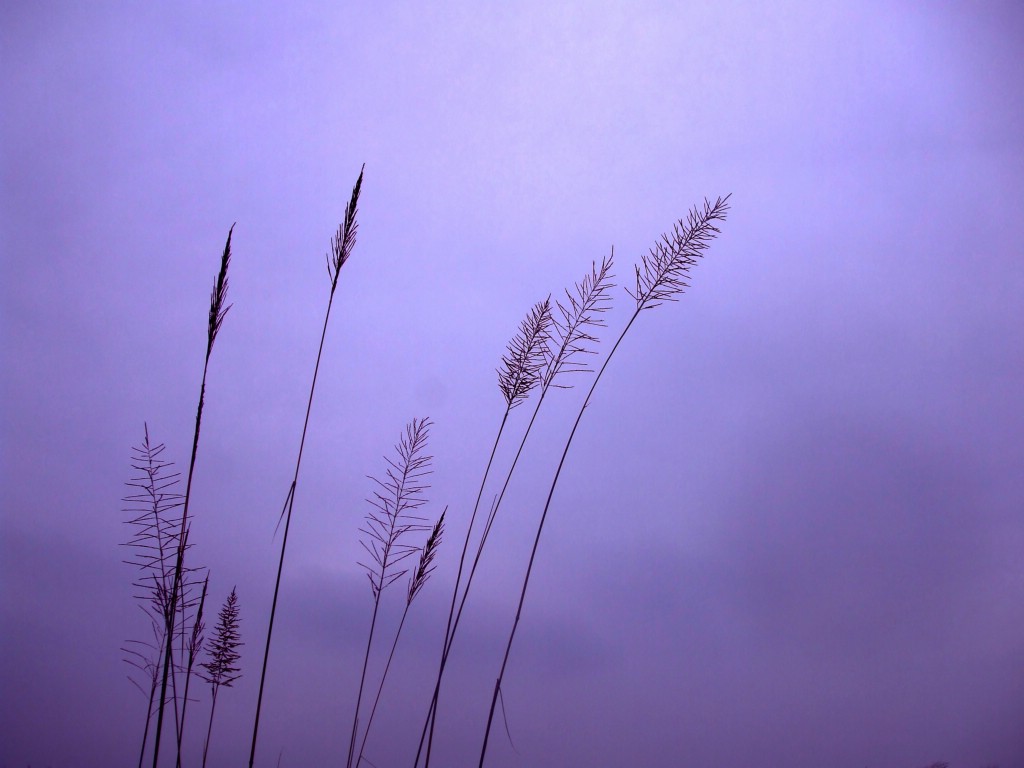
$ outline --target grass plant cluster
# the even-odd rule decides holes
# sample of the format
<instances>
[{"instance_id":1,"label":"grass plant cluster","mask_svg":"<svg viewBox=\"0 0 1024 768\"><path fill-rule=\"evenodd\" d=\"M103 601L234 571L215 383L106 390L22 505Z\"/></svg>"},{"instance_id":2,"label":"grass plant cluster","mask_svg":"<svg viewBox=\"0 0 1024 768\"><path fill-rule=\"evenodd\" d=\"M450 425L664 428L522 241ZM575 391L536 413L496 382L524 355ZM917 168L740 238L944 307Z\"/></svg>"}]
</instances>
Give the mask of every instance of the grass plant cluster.
<instances>
[{"instance_id":1,"label":"grass plant cluster","mask_svg":"<svg viewBox=\"0 0 1024 768\"><path fill-rule=\"evenodd\" d=\"M606 326L604 314L613 301L614 251L591 266L581 280L559 298L545 297L530 309L509 342L497 370L498 387L505 406L462 541L433 690L425 709L417 753L408 757L412 766L431 766L446 669L471 588L511 480L544 403L552 391L589 380L589 387L553 472L521 583L517 587L519 599L496 676L485 730L480 736L479 766L484 766L509 660L542 534L567 456L591 398L616 351L644 312L678 299L689 284L690 271L711 244L729 208L729 196L695 207L672 227L634 267L627 293L635 308L602 360L598 348ZM126 545L135 575L135 595L146 618L147 639L128 641L123 650L132 670L130 678L146 698L138 765L168 763L173 748L176 767L195 763L181 753L188 703L196 699L189 686L196 677L210 686L210 705L202 761L205 768L219 692L241 677L241 608L234 587L222 605L210 638L204 617L210 570L190 562L190 505L212 349L226 314L232 228L228 234L211 297L206 350L189 463L183 491L179 490L182 477L164 456L166 446L152 442L148 430L133 453L124 510L131 533ZM433 459L428 450L431 419L414 417L406 426L374 487L360 532L371 599L368 630L345 763L347 768L373 766L367 752L373 723L409 609L431 575L445 532L446 507L433 521L422 515ZM281 584L320 365L341 270L354 251L358 229L357 214L365 167L359 174L327 257L329 292L292 479L277 524L283 528L272 602L266 625L249 753L249 767L256 765L261 715ZM384 592L406 577L405 606L393 635L384 669L375 679L368 675L371 649L381 640L378 616ZM498 469L494 462L512 411L532 399L532 411L509 466ZM489 486L495 493L486 511L480 505Z\"/></svg>"}]
</instances>

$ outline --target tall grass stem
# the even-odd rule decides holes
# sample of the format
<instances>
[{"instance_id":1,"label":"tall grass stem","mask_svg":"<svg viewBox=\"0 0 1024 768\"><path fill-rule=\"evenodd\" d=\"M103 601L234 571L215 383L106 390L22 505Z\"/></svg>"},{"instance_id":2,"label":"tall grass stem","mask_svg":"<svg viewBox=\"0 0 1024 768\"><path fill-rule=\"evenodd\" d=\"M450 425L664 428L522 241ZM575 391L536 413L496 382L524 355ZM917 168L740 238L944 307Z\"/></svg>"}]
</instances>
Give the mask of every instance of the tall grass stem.
<instances>
[{"instance_id":1,"label":"tall grass stem","mask_svg":"<svg viewBox=\"0 0 1024 768\"><path fill-rule=\"evenodd\" d=\"M284 528L264 650L249 759L249 768L254 765L270 649L291 520L305 442L307 434L318 374L334 297L341 268L350 256L355 244L358 225L356 219L359 196L365 168L364 164L357 179L345 211L344 219L332 241L332 252L328 256L328 271L331 282L331 287L309 393L292 482L289 488L278 524L283 520Z\"/></svg>"},{"instance_id":2,"label":"tall grass stem","mask_svg":"<svg viewBox=\"0 0 1024 768\"><path fill-rule=\"evenodd\" d=\"M729 207L729 195L712 204L705 200L702 210L697 208L692 209L686 221L680 220L671 233L664 235L636 269L636 289L630 292L636 303L636 308L609 352L593 380L568 437L556 469L538 525L522 586L516 612L493 693L479 761L479 768L484 766L491 727L511 649L519 623L542 532L550 509L552 499L574 437L582 420L583 415L604 372L628 332L642 311L653 308L665 301L673 301L688 285L686 281L689 270L719 232L713 222L724 220Z\"/></svg>"}]
</instances>

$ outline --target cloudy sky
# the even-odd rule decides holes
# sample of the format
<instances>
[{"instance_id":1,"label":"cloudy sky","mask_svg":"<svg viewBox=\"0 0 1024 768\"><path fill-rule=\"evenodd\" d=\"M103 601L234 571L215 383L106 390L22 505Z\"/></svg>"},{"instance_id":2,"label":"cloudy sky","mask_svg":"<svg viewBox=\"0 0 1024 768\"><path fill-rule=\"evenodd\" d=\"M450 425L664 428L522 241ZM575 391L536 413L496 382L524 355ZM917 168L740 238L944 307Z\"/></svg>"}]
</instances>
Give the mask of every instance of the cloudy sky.
<instances>
[{"instance_id":1,"label":"cloudy sky","mask_svg":"<svg viewBox=\"0 0 1024 768\"><path fill-rule=\"evenodd\" d=\"M372 599L357 562L370 482L410 418L432 417L430 517L449 505L448 530L433 577L411 610L366 753L375 766L411 766L440 650L460 543L504 405L494 375L506 343L530 305L571 285L614 247L618 285L628 284L636 260L695 203L732 192L732 211L681 301L644 314L620 347L585 414L553 501L503 690L508 725L492 735L488 766L839 766L885 768L1024 766L1024 83L1024 14L1016 3L471 3L177 3L7 3L0 9L2 200L2 536L0 540L0 766L133 766L140 748L146 701L128 681L121 646L148 631L132 593L121 498L144 427L186 469L205 343L209 291L228 229L235 223L228 315L214 349L192 498L192 563L209 567L214 606L236 585L242 612L244 678L219 697L210 764L245 764L280 537L273 530L291 478L329 286L323 260L361 165L366 164L357 246L339 281L303 460L264 703L257 765L319 766L344 760ZM579 375L576 388L550 394L501 510L452 654L437 726L440 765L474 765L535 526L566 436L590 380ZM209 701L201 687L184 756L197 766ZM620 286L599 348L604 355L633 308ZM530 409L514 410L497 462L506 467ZM383 594L382 638L395 629L401 588Z\"/></svg>"}]
</instances>

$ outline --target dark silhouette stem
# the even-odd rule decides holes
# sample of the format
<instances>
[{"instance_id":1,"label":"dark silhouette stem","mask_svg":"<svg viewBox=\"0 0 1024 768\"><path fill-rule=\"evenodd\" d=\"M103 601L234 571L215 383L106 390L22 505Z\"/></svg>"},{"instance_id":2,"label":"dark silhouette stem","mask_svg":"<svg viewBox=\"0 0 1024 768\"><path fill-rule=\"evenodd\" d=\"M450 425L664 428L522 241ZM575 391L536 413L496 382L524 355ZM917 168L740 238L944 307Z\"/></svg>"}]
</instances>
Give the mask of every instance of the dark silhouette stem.
<instances>
[{"instance_id":1,"label":"dark silhouette stem","mask_svg":"<svg viewBox=\"0 0 1024 768\"><path fill-rule=\"evenodd\" d=\"M512 407L510 404L505 411L494 442L481 482L467 531L461 555L448 618L436 683L431 702L421 735L414 765L418 765L429 727L431 742L433 735L433 728L441 681L445 669L453 628L453 619L467 553L471 536L479 506L500 440Z\"/></svg>"},{"instance_id":2,"label":"dark silhouette stem","mask_svg":"<svg viewBox=\"0 0 1024 768\"><path fill-rule=\"evenodd\" d=\"M493 719L513 641L520 619L534 562L543 528L559 478L573 439L594 391L603 373L618 347L640 312L639 307L632 316L612 348L594 379L576 419L565 446L556 470L536 533L521 591L515 619L509 637L492 698L479 761L479 767L483 768Z\"/></svg>"},{"instance_id":3,"label":"dark silhouette stem","mask_svg":"<svg viewBox=\"0 0 1024 768\"><path fill-rule=\"evenodd\" d=\"M249 761L249 768L253 768L258 735L258 731L273 629L290 524L305 441L307 434L319 367L321 361L330 314L333 302L335 283L332 287L326 312L310 389L293 479L282 512L284 519L284 527L281 550L279 560L264 652Z\"/></svg>"},{"instance_id":4,"label":"dark silhouette stem","mask_svg":"<svg viewBox=\"0 0 1024 768\"><path fill-rule=\"evenodd\" d=\"M208 731L204 746L202 768L206 768L207 757L210 740L212 732L212 728L219 686L218 684L213 684L211 709L208 727Z\"/></svg>"},{"instance_id":5,"label":"dark silhouette stem","mask_svg":"<svg viewBox=\"0 0 1024 768\"><path fill-rule=\"evenodd\" d=\"M187 522L191 490L199 440L205 393L205 386L212 342L208 347L203 373L195 423L194 434L182 516L182 520L177 553L175 571L168 610L167 630L160 697L154 747L153 768L158 768L158 761L169 674L173 666L173 649L174 619L176 614L183 573L185 548L187 543ZM175 711L177 720L177 703L175 695Z\"/></svg>"},{"instance_id":6,"label":"dark silhouette stem","mask_svg":"<svg viewBox=\"0 0 1024 768\"><path fill-rule=\"evenodd\" d=\"M407 602L397 629L393 643L381 678L375 698L363 735L355 765L359 766L362 761L365 748L369 733L388 673L393 659L400 635L404 625L411 603Z\"/></svg>"}]
</instances>

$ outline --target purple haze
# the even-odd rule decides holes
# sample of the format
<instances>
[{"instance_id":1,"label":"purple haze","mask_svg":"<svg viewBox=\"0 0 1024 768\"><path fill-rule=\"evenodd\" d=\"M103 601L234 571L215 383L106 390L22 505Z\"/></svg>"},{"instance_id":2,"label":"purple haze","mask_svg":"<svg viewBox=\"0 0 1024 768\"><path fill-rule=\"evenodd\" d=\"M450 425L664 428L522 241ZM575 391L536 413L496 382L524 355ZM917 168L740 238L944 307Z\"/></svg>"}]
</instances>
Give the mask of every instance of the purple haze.
<instances>
[{"instance_id":1,"label":"purple haze","mask_svg":"<svg viewBox=\"0 0 1024 768\"><path fill-rule=\"evenodd\" d=\"M186 469L211 285L228 227L236 223L228 315L213 355L193 498L195 563L209 565L214 606L237 584L242 616L244 678L219 697L211 765L245 764L278 542L273 531L291 474L328 286L323 259L361 164L366 163L358 245L340 280L296 504L257 765L317 766L343 762L370 607L357 536L373 474L411 417L434 418L431 516L450 504L448 535L433 578L413 608L367 754L377 767L411 765L443 632L459 543L503 406L493 369L530 304L573 283L614 245L620 284L654 240L701 198L733 193L731 215L681 301L644 314L602 379L559 483L504 689L508 726L494 732L488 766L837 766L885 768L1024 766L1024 15L1017 3L569 3L299 4L6 3L0 11L3 319L0 767L135 765L146 703L128 681L120 647L147 629L132 596L120 500L144 423ZM583 387L555 393L506 500L453 654L438 730L440 765L473 765L535 521ZM198 765L209 691L193 705L187 764ZM617 288L606 341L628 317L629 299ZM383 620L397 620L397 592Z\"/></svg>"}]
</instances>

